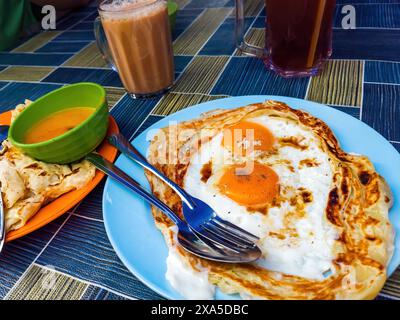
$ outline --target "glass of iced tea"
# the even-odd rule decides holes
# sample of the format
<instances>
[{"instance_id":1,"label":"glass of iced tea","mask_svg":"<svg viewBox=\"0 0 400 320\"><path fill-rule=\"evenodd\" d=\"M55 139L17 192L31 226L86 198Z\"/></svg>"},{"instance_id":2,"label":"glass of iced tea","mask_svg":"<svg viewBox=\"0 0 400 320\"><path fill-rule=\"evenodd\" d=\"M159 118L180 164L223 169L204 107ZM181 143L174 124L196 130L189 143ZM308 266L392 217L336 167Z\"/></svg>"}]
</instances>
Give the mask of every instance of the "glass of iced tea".
<instances>
[{"instance_id":1,"label":"glass of iced tea","mask_svg":"<svg viewBox=\"0 0 400 320\"><path fill-rule=\"evenodd\" d=\"M134 98L152 98L164 93L170 89L174 81L174 65L172 44L167 7L167 1L161 0L106 0L99 4L99 17L95 22L95 33L98 46L104 57L115 71L117 71L126 90Z\"/></svg>"},{"instance_id":2,"label":"glass of iced tea","mask_svg":"<svg viewBox=\"0 0 400 320\"><path fill-rule=\"evenodd\" d=\"M266 15L265 28L265 48L260 48L252 45L246 42L244 38L244 1L252 1L250 0L236 0L236 45L242 53L259 57L263 60L266 66L280 75L286 77L295 77L316 75L320 71L323 64L330 56L332 52L332 32L333 18L335 7L335 0L265 0Z\"/></svg>"}]
</instances>

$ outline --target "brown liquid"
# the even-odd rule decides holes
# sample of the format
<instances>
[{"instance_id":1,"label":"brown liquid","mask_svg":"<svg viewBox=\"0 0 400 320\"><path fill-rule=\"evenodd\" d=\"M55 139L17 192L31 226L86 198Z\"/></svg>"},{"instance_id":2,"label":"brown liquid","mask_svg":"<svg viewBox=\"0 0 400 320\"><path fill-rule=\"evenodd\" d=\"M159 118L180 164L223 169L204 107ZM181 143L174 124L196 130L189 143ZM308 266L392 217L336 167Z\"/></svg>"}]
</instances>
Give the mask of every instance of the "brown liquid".
<instances>
[{"instance_id":1,"label":"brown liquid","mask_svg":"<svg viewBox=\"0 0 400 320\"><path fill-rule=\"evenodd\" d=\"M37 123L30 128L27 132L24 141L27 144L31 144L43 142L52 139L61 135L71 130L83 122L94 112L95 108L85 107L74 107L57 112L50 115Z\"/></svg>"},{"instance_id":2,"label":"brown liquid","mask_svg":"<svg viewBox=\"0 0 400 320\"><path fill-rule=\"evenodd\" d=\"M162 2L146 1L138 1L139 5L142 3L155 3L145 6L131 5L127 5L117 11L109 11L101 14L102 25L105 31L106 37L121 79L125 88L129 93L142 94L156 93L172 85L174 80L174 71L172 42L166 3Z\"/></svg>"},{"instance_id":3,"label":"brown liquid","mask_svg":"<svg viewBox=\"0 0 400 320\"><path fill-rule=\"evenodd\" d=\"M315 33L318 35L314 56L309 57L312 44L312 40L316 23L321 0L266 0L266 45L269 57L269 63L278 69L297 71L301 71L317 65L330 56L331 52L332 25L335 6L335 0L325 0L325 5L319 32Z\"/></svg>"}]
</instances>

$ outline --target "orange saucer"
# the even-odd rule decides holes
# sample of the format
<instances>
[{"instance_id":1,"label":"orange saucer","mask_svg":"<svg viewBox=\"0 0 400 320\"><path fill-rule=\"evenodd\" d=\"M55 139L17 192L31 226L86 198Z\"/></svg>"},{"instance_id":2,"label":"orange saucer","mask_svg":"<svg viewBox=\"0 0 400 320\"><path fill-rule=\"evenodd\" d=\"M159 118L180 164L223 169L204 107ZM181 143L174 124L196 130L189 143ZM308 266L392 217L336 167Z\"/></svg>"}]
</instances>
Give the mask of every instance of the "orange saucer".
<instances>
[{"instance_id":1,"label":"orange saucer","mask_svg":"<svg viewBox=\"0 0 400 320\"><path fill-rule=\"evenodd\" d=\"M14 240L32 232L51 222L65 213L76 205L82 200L100 183L104 176L104 174L97 170L94 179L89 184L82 188L65 194L42 208L21 228L17 230L9 232L6 237L6 242ZM117 150L105 141L104 141L96 151L108 160L112 162L114 161L117 155ZM113 117L110 116L109 121L109 126L107 136L119 132L118 126ZM10 111L0 114L0 125L10 125L11 119L11 111Z\"/></svg>"}]
</instances>

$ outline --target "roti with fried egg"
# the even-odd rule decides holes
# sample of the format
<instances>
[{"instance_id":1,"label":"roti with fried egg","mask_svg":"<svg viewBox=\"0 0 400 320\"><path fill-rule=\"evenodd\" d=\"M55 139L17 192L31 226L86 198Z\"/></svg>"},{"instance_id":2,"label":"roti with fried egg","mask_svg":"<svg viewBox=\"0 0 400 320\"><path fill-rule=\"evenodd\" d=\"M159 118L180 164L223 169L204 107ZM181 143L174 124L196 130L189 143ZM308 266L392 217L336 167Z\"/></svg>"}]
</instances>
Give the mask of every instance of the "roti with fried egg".
<instances>
[{"instance_id":1,"label":"roti with fried egg","mask_svg":"<svg viewBox=\"0 0 400 320\"><path fill-rule=\"evenodd\" d=\"M86 160L68 165L50 164L35 160L21 152L16 148L6 139L2 144L2 151L0 155L0 177L1 189L4 205L6 231L16 230L24 226L28 220L38 212L43 206L56 199L67 192L81 188L91 181L95 175L95 167ZM18 105L12 113L12 122L31 102L27 100L24 104Z\"/></svg>"},{"instance_id":2,"label":"roti with fried egg","mask_svg":"<svg viewBox=\"0 0 400 320\"><path fill-rule=\"evenodd\" d=\"M152 211L157 226L162 232L169 248L166 277L170 284L186 298L212 299L217 286L227 294L239 293L243 298L266 299L373 299L379 292L387 277L386 269L393 252L394 233L387 214L393 202L390 190L383 178L378 174L367 157L344 152L329 127L322 121L303 111L293 109L281 102L268 101L235 109L210 112L195 120L184 122L159 130L152 139L148 155L149 161L166 175L193 195L208 203L221 217L259 236L259 245L263 253L263 257L253 264L226 264L204 260L190 254L177 245L175 228L170 220L153 206ZM180 198L166 185L146 171L153 192L183 218ZM252 132L252 139L234 139L236 130ZM250 163L251 167L247 174L237 173ZM241 152L234 152L236 143L244 147ZM242 151L252 145L250 154ZM231 144L225 142L231 132Z\"/></svg>"}]
</instances>

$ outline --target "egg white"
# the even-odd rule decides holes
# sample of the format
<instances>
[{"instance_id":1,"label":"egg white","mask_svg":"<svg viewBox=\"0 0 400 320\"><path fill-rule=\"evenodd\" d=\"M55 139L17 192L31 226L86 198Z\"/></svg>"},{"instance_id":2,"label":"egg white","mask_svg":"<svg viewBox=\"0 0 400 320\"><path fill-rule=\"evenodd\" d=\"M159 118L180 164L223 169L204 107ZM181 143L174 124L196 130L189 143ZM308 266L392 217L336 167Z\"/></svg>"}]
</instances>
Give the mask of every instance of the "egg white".
<instances>
[{"instance_id":1,"label":"egg white","mask_svg":"<svg viewBox=\"0 0 400 320\"><path fill-rule=\"evenodd\" d=\"M222 194L215 185L228 165L227 160L228 153L221 145L223 137L222 132L208 142L203 144L196 154L192 155L191 161L184 179L184 188L191 194L209 204L221 218L225 219L260 237L259 245L264 257L255 262L269 270L276 271L312 279L323 279L326 271L333 270L332 265L333 254L332 247L337 235L335 228L325 217L325 210L332 181L333 173L328 156L321 148L319 139L313 133L302 128L295 123L284 119L262 116L250 120L266 127L272 132L276 139L296 136L304 138L301 143L306 144L307 148L302 150L291 146L279 146L279 153L257 161L268 164L278 175L281 190L304 188L312 193L312 201L305 206L304 217L295 219L290 227L296 231L296 235L286 230L285 215L295 209L287 200L278 207L269 208L267 214L251 211ZM212 174L206 183L201 181L203 164L212 162ZM300 161L305 159L313 159L320 165L311 167L298 165ZM270 232L284 234L284 239L270 236Z\"/></svg>"}]
</instances>

